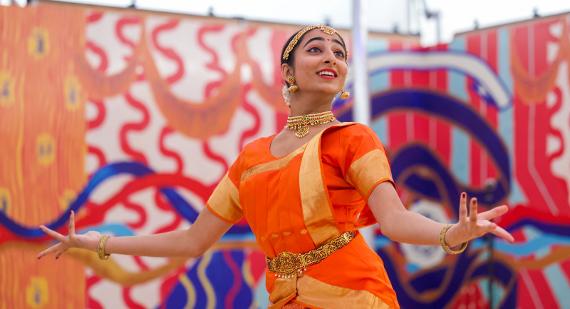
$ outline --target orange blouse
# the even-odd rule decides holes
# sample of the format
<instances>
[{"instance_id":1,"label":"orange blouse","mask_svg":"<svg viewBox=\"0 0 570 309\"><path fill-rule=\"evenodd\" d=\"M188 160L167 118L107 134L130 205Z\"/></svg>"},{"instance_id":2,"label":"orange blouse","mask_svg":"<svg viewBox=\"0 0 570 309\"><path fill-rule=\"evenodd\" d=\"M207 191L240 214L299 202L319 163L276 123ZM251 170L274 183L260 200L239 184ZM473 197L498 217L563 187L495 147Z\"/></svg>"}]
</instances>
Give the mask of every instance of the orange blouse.
<instances>
[{"instance_id":1,"label":"orange blouse","mask_svg":"<svg viewBox=\"0 0 570 309\"><path fill-rule=\"evenodd\" d=\"M284 251L299 253L307 252L345 231L354 231L359 228L376 222L366 202L375 187L384 182L393 182L388 161L383 146L373 131L362 124L345 123L328 128L314 137L307 143L284 157L275 157L270 152L270 146L274 136L259 139L247 145L218 186L208 201L207 206L212 212L224 220L233 223L245 217L264 253L271 258ZM350 307L360 304L372 308L399 308L398 302L380 257L368 247L361 235L357 234L355 239L319 263L311 266L298 278L287 279L277 278L267 270L267 288L270 294L270 300L277 308L291 300L313 307L342 306L344 301Z\"/></svg>"}]
</instances>

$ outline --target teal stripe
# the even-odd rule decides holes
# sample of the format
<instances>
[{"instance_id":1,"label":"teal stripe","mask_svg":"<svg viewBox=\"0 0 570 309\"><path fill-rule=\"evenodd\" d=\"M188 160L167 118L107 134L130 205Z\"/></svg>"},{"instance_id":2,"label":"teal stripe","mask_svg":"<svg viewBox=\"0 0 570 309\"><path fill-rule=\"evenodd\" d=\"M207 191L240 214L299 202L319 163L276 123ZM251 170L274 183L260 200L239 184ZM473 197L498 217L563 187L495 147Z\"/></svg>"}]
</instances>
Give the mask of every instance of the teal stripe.
<instances>
[{"instance_id":1,"label":"teal stripe","mask_svg":"<svg viewBox=\"0 0 570 309\"><path fill-rule=\"evenodd\" d=\"M452 146L451 161L451 168L454 172L455 176L461 181L466 184L470 182L469 165L470 160L469 149L469 136L463 131L456 128L452 128L451 131ZM461 73L448 71L448 90L451 95L458 98L468 104L468 94L466 90L466 77ZM465 39L461 38L457 38L449 44L449 50L463 52L465 49Z\"/></svg>"},{"instance_id":2,"label":"teal stripe","mask_svg":"<svg viewBox=\"0 0 570 309\"><path fill-rule=\"evenodd\" d=\"M389 41L386 39L373 39L375 40L370 40L368 41L367 50L368 53L372 53L385 51L387 50L389 45Z\"/></svg>"},{"instance_id":3,"label":"teal stripe","mask_svg":"<svg viewBox=\"0 0 570 309\"><path fill-rule=\"evenodd\" d=\"M559 264L554 264L549 266L544 269L544 273L548 279L547 281L556 298L558 304L560 308L570 308L570 298L567 297L570 290L570 286L568 280L565 278L564 273Z\"/></svg>"},{"instance_id":4,"label":"teal stripe","mask_svg":"<svg viewBox=\"0 0 570 309\"><path fill-rule=\"evenodd\" d=\"M389 74L387 71L383 71L370 76L369 81L370 87L369 87L371 95L375 95L374 94L383 92L389 89L390 85L389 84Z\"/></svg>"},{"instance_id":5,"label":"teal stripe","mask_svg":"<svg viewBox=\"0 0 570 309\"><path fill-rule=\"evenodd\" d=\"M452 131L452 149L451 168L454 172L454 174L459 180L465 184L470 184L470 176L469 161L470 163L469 142L468 135L462 131L454 128Z\"/></svg>"},{"instance_id":6,"label":"teal stripe","mask_svg":"<svg viewBox=\"0 0 570 309\"><path fill-rule=\"evenodd\" d=\"M369 77L369 87L371 94L382 92L390 88L389 81L389 71L383 71L373 75ZM389 47L389 42L384 39L382 40L376 40L368 42L368 53L374 53L387 51Z\"/></svg>"},{"instance_id":7,"label":"teal stripe","mask_svg":"<svg viewBox=\"0 0 570 309\"><path fill-rule=\"evenodd\" d=\"M498 300L501 300L504 296L505 292L501 285L500 285L495 282L493 285L493 299L490 299L489 290L489 279L485 278L481 279L480 279L478 284L481 291L484 296L484 298L488 301L491 308L496 308L496 306L495 306L498 302Z\"/></svg>"},{"instance_id":8,"label":"teal stripe","mask_svg":"<svg viewBox=\"0 0 570 309\"><path fill-rule=\"evenodd\" d=\"M544 233L533 227L524 227L523 232L528 241L521 243L509 243L501 239L496 239L494 244L497 251L505 253L520 258L534 254L538 257L538 256L542 257L549 253L552 246L566 246L570 245L570 237ZM477 239L471 242L471 249L480 249L488 245L487 243L481 239Z\"/></svg>"},{"instance_id":9,"label":"teal stripe","mask_svg":"<svg viewBox=\"0 0 570 309\"><path fill-rule=\"evenodd\" d=\"M369 81L369 88L371 92L371 95L385 91L390 88L389 78L389 74L387 71L383 71L370 76ZM371 127L379 137L383 144L388 144L387 133L388 126L385 117L382 117L375 120L373 119L371 123ZM379 40L370 41L368 47L368 52L371 53L387 51L389 47L389 43L388 40L383 39Z\"/></svg>"},{"instance_id":10,"label":"teal stripe","mask_svg":"<svg viewBox=\"0 0 570 309\"><path fill-rule=\"evenodd\" d=\"M516 157L514 155L514 139L513 135L514 129L514 118L512 104L511 107L499 111L498 116L498 128L499 134L506 145L511 159L511 167L510 165L512 183L511 184L511 192L509 197L509 201L514 204L525 204L527 199L522 192L514 174L514 166ZM511 53L510 48L510 30L506 28L499 29L497 38L498 52L498 65L499 77L506 86L510 93L513 93L513 82L511 73L510 58Z\"/></svg>"},{"instance_id":11,"label":"teal stripe","mask_svg":"<svg viewBox=\"0 0 570 309\"><path fill-rule=\"evenodd\" d=\"M448 90L450 94L454 96L459 98L465 102L469 99L468 94L466 91L466 79L463 73L459 72L452 71L448 71ZM448 50L452 51L459 52L464 52L466 43L464 38L457 38L449 44Z\"/></svg>"},{"instance_id":12,"label":"teal stripe","mask_svg":"<svg viewBox=\"0 0 570 309\"><path fill-rule=\"evenodd\" d=\"M382 143L382 144L387 145L389 144L388 137L388 130L387 121L385 117L381 117L377 119L372 121L371 126L373 130L378 136Z\"/></svg>"},{"instance_id":13,"label":"teal stripe","mask_svg":"<svg viewBox=\"0 0 570 309\"><path fill-rule=\"evenodd\" d=\"M133 236L135 235L134 231L127 226L127 225L119 223L118 224L112 223L108 224L104 224L97 226L93 226L83 230L77 232L82 234L88 232L89 230L96 231L102 234L111 234L115 236Z\"/></svg>"},{"instance_id":14,"label":"teal stripe","mask_svg":"<svg viewBox=\"0 0 570 309\"><path fill-rule=\"evenodd\" d=\"M266 289L266 276L262 275L254 291L254 300L255 308L268 308L269 304L269 295Z\"/></svg>"}]
</instances>

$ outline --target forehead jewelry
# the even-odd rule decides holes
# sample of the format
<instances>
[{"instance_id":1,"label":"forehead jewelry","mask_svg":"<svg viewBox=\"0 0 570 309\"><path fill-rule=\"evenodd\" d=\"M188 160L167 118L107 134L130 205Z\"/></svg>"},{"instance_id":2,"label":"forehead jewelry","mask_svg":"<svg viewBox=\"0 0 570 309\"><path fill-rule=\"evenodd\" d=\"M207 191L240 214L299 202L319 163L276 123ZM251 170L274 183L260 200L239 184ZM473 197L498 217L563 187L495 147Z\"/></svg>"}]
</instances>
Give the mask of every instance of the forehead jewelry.
<instances>
[{"instance_id":1,"label":"forehead jewelry","mask_svg":"<svg viewBox=\"0 0 570 309\"><path fill-rule=\"evenodd\" d=\"M288 60L290 54L295 47L298 43L302 36L309 31L313 30L314 29L318 29L326 34L331 35L336 34L340 36L340 35L334 28L324 25L320 25L316 26L306 26L296 33L292 40L290 41L285 50L282 57L283 60Z\"/></svg>"}]
</instances>

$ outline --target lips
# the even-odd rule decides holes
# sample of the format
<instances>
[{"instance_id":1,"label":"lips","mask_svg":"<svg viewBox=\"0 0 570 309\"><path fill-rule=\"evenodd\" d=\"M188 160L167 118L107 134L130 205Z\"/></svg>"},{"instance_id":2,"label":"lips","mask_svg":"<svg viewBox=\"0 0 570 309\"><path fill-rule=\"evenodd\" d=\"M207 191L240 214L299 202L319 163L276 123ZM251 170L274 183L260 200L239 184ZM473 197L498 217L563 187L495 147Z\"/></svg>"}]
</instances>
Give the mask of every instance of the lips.
<instances>
[{"instance_id":1,"label":"lips","mask_svg":"<svg viewBox=\"0 0 570 309\"><path fill-rule=\"evenodd\" d=\"M327 78L336 78L338 75L336 71L332 69L325 69L318 71L316 74L322 77Z\"/></svg>"}]
</instances>

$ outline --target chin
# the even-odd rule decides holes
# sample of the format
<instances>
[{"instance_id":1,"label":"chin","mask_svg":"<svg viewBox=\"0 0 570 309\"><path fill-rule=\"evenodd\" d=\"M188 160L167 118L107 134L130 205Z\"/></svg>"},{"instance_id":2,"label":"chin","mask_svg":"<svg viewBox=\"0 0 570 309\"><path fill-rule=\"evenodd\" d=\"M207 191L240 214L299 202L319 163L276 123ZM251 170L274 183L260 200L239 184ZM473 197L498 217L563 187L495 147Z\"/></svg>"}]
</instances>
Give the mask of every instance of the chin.
<instances>
[{"instance_id":1,"label":"chin","mask_svg":"<svg viewBox=\"0 0 570 309\"><path fill-rule=\"evenodd\" d=\"M335 96L337 94L341 91L341 89L337 87L322 87L322 88L317 91L319 91L323 93L323 95Z\"/></svg>"},{"instance_id":2,"label":"chin","mask_svg":"<svg viewBox=\"0 0 570 309\"><path fill-rule=\"evenodd\" d=\"M335 96L341 93L339 92L342 90L335 89L334 90L327 92L327 96L328 95L332 97L336 97Z\"/></svg>"}]
</instances>

